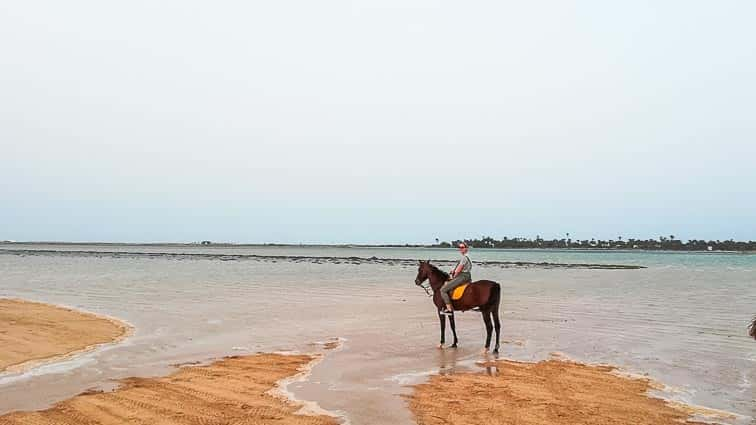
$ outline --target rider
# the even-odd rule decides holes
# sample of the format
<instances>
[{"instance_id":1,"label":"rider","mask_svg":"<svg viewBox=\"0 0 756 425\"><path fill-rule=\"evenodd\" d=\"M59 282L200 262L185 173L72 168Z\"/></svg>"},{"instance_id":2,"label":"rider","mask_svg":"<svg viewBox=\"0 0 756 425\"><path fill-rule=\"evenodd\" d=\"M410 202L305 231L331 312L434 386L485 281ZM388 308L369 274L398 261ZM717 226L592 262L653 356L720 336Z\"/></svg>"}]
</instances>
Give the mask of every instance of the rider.
<instances>
[{"instance_id":1,"label":"rider","mask_svg":"<svg viewBox=\"0 0 756 425\"><path fill-rule=\"evenodd\" d=\"M464 242L459 242L458 247L462 257L454 269L450 273L451 280L445 283L440 289L441 297L446 305L445 309L441 311L441 314L449 315L453 314L453 308L449 293L451 291L462 284L471 282L471 273L472 263L467 254L469 249L468 245Z\"/></svg>"}]
</instances>

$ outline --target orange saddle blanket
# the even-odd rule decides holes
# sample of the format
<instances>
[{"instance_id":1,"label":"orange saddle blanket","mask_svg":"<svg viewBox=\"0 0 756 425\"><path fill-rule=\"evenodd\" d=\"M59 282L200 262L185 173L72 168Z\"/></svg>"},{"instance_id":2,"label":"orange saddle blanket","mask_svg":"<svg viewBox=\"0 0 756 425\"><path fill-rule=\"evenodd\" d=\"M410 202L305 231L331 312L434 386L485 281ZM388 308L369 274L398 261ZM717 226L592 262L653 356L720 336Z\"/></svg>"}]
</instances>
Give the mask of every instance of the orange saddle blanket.
<instances>
[{"instance_id":1,"label":"orange saddle blanket","mask_svg":"<svg viewBox=\"0 0 756 425\"><path fill-rule=\"evenodd\" d=\"M457 287L452 291L451 298L453 300L457 300L461 299L465 291L470 284L471 283L466 283Z\"/></svg>"}]
</instances>

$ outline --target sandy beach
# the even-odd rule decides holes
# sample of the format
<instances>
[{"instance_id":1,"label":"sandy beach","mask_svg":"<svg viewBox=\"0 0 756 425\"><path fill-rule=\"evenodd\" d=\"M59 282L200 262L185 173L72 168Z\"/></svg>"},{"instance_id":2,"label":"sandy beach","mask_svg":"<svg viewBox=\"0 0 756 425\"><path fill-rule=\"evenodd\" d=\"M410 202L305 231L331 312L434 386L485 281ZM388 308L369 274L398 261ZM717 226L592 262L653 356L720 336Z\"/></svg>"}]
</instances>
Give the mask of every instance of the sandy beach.
<instances>
[{"instance_id":1,"label":"sandy beach","mask_svg":"<svg viewBox=\"0 0 756 425\"><path fill-rule=\"evenodd\" d=\"M11 413L0 417L0 425L19 425L23 424L48 425L114 425L126 423L152 425L251 424L310 425L330 425L338 423L333 417L295 414L302 406L285 399L274 390L279 381L304 371L316 358L309 355L260 354L240 357L230 357L205 366L186 366L164 378L133 378L122 380L119 388L111 392L94 392L84 393L39 412Z\"/></svg>"},{"instance_id":2,"label":"sandy beach","mask_svg":"<svg viewBox=\"0 0 756 425\"><path fill-rule=\"evenodd\" d=\"M117 342L127 336L131 330L130 326L117 320L53 305L15 299L0 299L0 348L0 371L20 371L39 364L53 361L93 349L100 344Z\"/></svg>"},{"instance_id":3,"label":"sandy beach","mask_svg":"<svg viewBox=\"0 0 756 425\"><path fill-rule=\"evenodd\" d=\"M591 366L567 361L553 360L529 363L502 360L484 364L487 373L463 373L433 376L429 382L415 386L415 393L409 397L410 406L419 425L456 424L535 425L585 424L590 425L621 424L632 425L651 425L702 424L687 420L696 410L689 407L669 404L663 400L650 397L648 392L653 388L650 380L628 378L612 373L615 369L609 366Z\"/></svg>"}]
</instances>

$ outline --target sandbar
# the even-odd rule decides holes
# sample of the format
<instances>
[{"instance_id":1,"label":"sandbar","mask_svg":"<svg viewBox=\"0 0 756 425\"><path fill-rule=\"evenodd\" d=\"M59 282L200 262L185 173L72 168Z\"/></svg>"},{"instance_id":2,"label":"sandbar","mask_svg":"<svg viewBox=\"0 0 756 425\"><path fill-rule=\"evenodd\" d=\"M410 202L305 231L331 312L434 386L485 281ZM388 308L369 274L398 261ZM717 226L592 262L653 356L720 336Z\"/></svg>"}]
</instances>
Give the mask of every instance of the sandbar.
<instances>
[{"instance_id":1,"label":"sandbar","mask_svg":"<svg viewBox=\"0 0 756 425\"><path fill-rule=\"evenodd\" d=\"M0 372L12 372L24 370L40 364L51 362L93 349L102 344L117 342L129 335L132 329L128 324L111 318L49 304L13 299L0 299L0 364Z\"/></svg>"},{"instance_id":2,"label":"sandbar","mask_svg":"<svg viewBox=\"0 0 756 425\"><path fill-rule=\"evenodd\" d=\"M702 424L688 420L692 411L650 396L649 392L653 387L653 381L618 375L613 367L587 365L568 361L552 360L530 363L502 360L485 363L487 373L469 372L432 376L427 383L416 385L413 393L408 397L409 405L419 425L453 424L533 425L572 425L576 424L597 425L659 425Z\"/></svg>"}]
</instances>

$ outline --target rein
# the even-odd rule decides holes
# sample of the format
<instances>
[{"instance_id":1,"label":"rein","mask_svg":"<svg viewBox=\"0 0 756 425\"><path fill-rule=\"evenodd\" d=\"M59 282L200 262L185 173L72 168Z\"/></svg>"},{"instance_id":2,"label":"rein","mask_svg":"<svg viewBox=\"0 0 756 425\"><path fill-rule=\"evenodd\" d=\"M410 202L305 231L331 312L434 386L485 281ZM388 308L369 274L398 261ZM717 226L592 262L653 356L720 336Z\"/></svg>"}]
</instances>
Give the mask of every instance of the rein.
<instances>
[{"instance_id":1,"label":"rein","mask_svg":"<svg viewBox=\"0 0 756 425\"><path fill-rule=\"evenodd\" d=\"M428 297L432 297L433 295L432 289L429 282L427 286L423 283L422 282L419 286L423 288L421 289L424 289Z\"/></svg>"}]
</instances>

